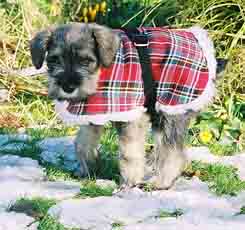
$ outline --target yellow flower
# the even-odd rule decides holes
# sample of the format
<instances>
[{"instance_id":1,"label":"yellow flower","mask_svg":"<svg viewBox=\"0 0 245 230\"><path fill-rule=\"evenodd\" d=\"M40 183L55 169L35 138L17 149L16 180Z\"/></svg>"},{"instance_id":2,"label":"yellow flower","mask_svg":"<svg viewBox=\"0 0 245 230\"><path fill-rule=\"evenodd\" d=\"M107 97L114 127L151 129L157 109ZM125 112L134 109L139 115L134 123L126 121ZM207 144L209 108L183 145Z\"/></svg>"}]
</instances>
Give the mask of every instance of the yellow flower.
<instances>
[{"instance_id":1,"label":"yellow flower","mask_svg":"<svg viewBox=\"0 0 245 230\"><path fill-rule=\"evenodd\" d=\"M90 18L92 22L94 22L96 18L97 10L95 9L93 9L90 14Z\"/></svg>"},{"instance_id":2,"label":"yellow flower","mask_svg":"<svg viewBox=\"0 0 245 230\"><path fill-rule=\"evenodd\" d=\"M73 128L68 128L67 133L68 135L72 136L77 134L78 130L77 128L71 127Z\"/></svg>"},{"instance_id":3,"label":"yellow flower","mask_svg":"<svg viewBox=\"0 0 245 230\"><path fill-rule=\"evenodd\" d=\"M59 16L61 13L61 6L60 1L56 0L55 0L51 2L53 3L52 4L50 8L50 12L51 16Z\"/></svg>"},{"instance_id":4,"label":"yellow flower","mask_svg":"<svg viewBox=\"0 0 245 230\"><path fill-rule=\"evenodd\" d=\"M100 7L101 6L97 3L95 6L96 11L99 11Z\"/></svg>"},{"instance_id":5,"label":"yellow flower","mask_svg":"<svg viewBox=\"0 0 245 230\"><path fill-rule=\"evenodd\" d=\"M84 17L84 22L87 23L88 23L88 17Z\"/></svg>"},{"instance_id":6,"label":"yellow flower","mask_svg":"<svg viewBox=\"0 0 245 230\"><path fill-rule=\"evenodd\" d=\"M88 8L86 7L84 8L83 9L83 16L86 17L88 12Z\"/></svg>"},{"instance_id":7,"label":"yellow flower","mask_svg":"<svg viewBox=\"0 0 245 230\"><path fill-rule=\"evenodd\" d=\"M100 11L103 13L105 13L106 7L106 1L103 1L100 5Z\"/></svg>"},{"instance_id":8,"label":"yellow flower","mask_svg":"<svg viewBox=\"0 0 245 230\"><path fill-rule=\"evenodd\" d=\"M220 119L224 121L228 119L228 117L227 113L225 113L221 115L220 118Z\"/></svg>"},{"instance_id":9,"label":"yellow flower","mask_svg":"<svg viewBox=\"0 0 245 230\"><path fill-rule=\"evenodd\" d=\"M89 14L91 14L92 10L93 10L91 5L90 7L89 5L88 10Z\"/></svg>"},{"instance_id":10,"label":"yellow flower","mask_svg":"<svg viewBox=\"0 0 245 230\"><path fill-rule=\"evenodd\" d=\"M212 137L213 136L211 132L207 130L203 131L202 130L199 134L199 136L200 140L204 143L209 143L211 141Z\"/></svg>"}]
</instances>

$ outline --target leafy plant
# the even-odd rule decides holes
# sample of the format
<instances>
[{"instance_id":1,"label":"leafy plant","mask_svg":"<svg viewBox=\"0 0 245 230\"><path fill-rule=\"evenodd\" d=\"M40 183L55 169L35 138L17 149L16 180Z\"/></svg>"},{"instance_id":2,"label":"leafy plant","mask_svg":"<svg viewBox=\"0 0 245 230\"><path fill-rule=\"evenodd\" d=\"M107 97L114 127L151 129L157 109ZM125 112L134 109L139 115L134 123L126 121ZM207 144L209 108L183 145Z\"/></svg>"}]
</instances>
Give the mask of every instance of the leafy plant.
<instances>
[{"instance_id":1,"label":"leafy plant","mask_svg":"<svg viewBox=\"0 0 245 230\"><path fill-rule=\"evenodd\" d=\"M63 14L65 20L70 20L82 22L96 22L101 24L105 24L113 28L126 27L134 27L142 25L152 25L156 24L161 25L167 25L167 17L175 15L176 4L176 0L163 0L159 1L153 0L141 0L137 1L129 0L117 1L113 0L107 1L71 1L63 1Z\"/></svg>"},{"instance_id":2,"label":"leafy plant","mask_svg":"<svg viewBox=\"0 0 245 230\"><path fill-rule=\"evenodd\" d=\"M205 145L209 146L212 151L219 154L224 155L230 155L230 153L243 150L245 146L244 145L244 129L245 125L244 116L244 111L245 105L244 101L237 99L235 95L231 97L225 97L224 101L221 105L216 103L212 105L208 111L200 114L195 121L192 122L189 132L189 141L194 145Z\"/></svg>"},{"instance_id":3,"label":"leafy plant","mask_svg":"<svg viewBox=\"0 0 245 230\"><path fill-rule=\"evenodd\" d=\"M194 161L186 170L185 174L193 176L193 175L197 176L203 181L204 181L208 182L210 189L218 195L224 195L226 194L231 195L235 195L239 192L245 190L245 181L240 180L236 172L238 170L230 166L226 166L218 164L210 164Z\"/></svg>"},{"instance_id":4,"label":"leafy plant","mask_svg":"<svg viewBox=\"0 0 245 230\"><path fill-rule=\"evenodd\" d=\"M95 22L107 25L114 28L116 27L155 26L170 25L174 27L183 28L198 24L207 29L215 44L217 56L228 58L229 62L227 69L222 77L217 81L218 87L218 94L213 105L192 122L189 132L188 142L192 145L206 145L215 153L221 155L228 155L237 151L242 151L245 147L245 104L245 79L244 74L245 52L244 45L245 35L245 2L241 0L142 0L135 1L131 0L116 1L112 0L74 0L40 0L30 1L18 0L12 1L0 0L0 15L1 19L0 30L0 88L8 88L9 96L9 101L1 106L0 123L2 130L20 128L28 126L47 125L51 128L61 124L53 111L53 103L47 99L47 78L16 77L12 70L26 67L31 65L29 50L29 41L34 32L51 24L71 21L86 22ZM108 154L101 161L105 162L109 160L115 161L109 157L111 152L116 152L114 141L110 144L103 139L100 151ZM104 176L109 170L108 166L102 173ZM117 171L117 166L113 167L110 173Z\"/></svg>"}]
</instances>

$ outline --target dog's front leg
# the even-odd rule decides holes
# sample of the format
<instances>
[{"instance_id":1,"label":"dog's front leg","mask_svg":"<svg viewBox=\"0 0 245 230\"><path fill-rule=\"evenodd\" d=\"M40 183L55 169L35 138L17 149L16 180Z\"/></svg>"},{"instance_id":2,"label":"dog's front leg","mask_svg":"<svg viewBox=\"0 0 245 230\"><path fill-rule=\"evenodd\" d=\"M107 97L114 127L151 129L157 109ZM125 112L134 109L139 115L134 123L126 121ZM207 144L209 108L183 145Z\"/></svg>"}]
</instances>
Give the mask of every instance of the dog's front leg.
<instances>
[{"instance_id":1,"label":"dog's front leg","mask_svg":"<svg viewBox=\"0 0 245 230\"><path fill-rule=\"evenodd\" d=\"M120 155L120 172L123 180L122 183L127 186L132 186L143 182L144 177L145 157L144 144L147 130L149 126L148 122L149 120L147 116L144 113L141 118L135 121L127 123L122 123L121 125L117 125L119 135Z\"/></svg>"},{"instance_id":2,"label":"dog's front leg","mask_svg":"<svg viewBox=\"0 0 245 230\"><path fill-rule=\"evenodd\" d=\"M85 126L81 126L76 138L75 143L76 153L78 161L79 159L80 165L80 176L90 176L90 173L91 167L95 167L96 159L98 155L96 148L99 142L99 140L103 130L103 126L87 125L83 125Z\"/></svg>"}]
</instances>

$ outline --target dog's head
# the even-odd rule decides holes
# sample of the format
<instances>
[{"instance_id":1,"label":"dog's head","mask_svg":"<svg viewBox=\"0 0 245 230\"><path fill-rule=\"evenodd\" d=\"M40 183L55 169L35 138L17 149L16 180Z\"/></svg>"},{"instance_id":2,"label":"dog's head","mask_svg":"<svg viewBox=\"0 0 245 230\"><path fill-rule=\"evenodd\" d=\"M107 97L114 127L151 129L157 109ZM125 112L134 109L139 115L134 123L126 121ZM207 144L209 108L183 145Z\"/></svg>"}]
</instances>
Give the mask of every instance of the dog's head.
<instances>
[{"instance_id":1,"label":"dog's head","mask_svg":"<svg viewBox=\"0 0 245 230\"><path fill-rule=\"evenodd\" d=\"M112 63L115 57L117 49L119 48L120 40L118 36L109 28L95 24L72 23L48 29L37 33L30 43L30 47L33 65L38 69L41 68L45 59L47 62L49 76L48 91L49 97L53 99L64 100L80 100L96 92L97 82L100 66L109 67Z\"/></svg>"}]
</instances>

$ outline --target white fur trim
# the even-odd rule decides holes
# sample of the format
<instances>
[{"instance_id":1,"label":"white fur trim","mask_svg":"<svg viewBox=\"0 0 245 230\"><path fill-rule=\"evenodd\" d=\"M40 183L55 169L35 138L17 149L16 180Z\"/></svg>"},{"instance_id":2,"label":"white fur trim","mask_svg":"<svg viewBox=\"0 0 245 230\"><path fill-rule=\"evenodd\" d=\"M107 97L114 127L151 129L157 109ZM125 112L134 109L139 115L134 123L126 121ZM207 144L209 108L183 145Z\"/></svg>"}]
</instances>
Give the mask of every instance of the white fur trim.
<instances>
[{"instance_id":1,"label":"white fur trim","mask_svg":"<svg viewBox=\"0 0 245 230\"><path fill-rule=\"evenodd\" d=\"M59 118L68 125L84 125L92 123L92 124L99 125L103 125L110 121L117 121L126 122L135 120L141 117L142 115L146 110L143 106L141 107L137 107L133 110L126 112L117 112L109 114L88 115L76 115L71 113L67 110L68 102L66 101L61 102L57 101L55 101L55 109L57 113Z\"/></svg>"},{"instance_id":2,"label":"white fur trim","mask_svg":"<svg viewBox=\"0 0 245 230\"><path fill-rule=\"evenodd\" d=\"M215 83L214 81L216 77L216 64L217 66L215 55L215 51L213 43L209 37L207 31L197 26L195 26L186 30L194 34L202 50L207 61L207 65L209 72L209 79L206 88L202 94L197 98L191 102L187 103L187 104L171 106L167 105L163 105L158 102L156 103L155 107L158 112L160 111L175 115L176 114L182 114L189 110L195 111L199 111L205 106L210 103L215 95L216 90L215 87Z\"/></svg>"}]
</instances>

